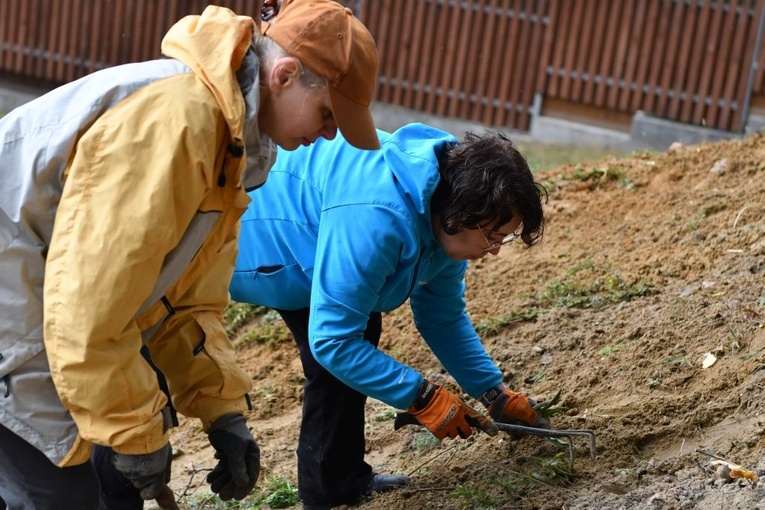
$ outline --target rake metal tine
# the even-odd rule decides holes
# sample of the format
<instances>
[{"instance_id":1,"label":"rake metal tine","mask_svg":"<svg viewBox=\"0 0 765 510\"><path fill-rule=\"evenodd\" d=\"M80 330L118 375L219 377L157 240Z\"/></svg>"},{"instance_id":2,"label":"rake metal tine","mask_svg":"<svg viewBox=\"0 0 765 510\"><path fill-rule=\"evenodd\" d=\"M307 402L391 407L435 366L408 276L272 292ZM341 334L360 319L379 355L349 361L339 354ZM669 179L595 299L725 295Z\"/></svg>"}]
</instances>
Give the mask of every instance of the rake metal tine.
<instances>
[{"instance_id":1,"label":"rake metal tine","mask_svg":"<svg viewBox=\"0 0 765 510\"><path fill-rule=\"evenodd\" d=\"M545 429L533 427L495 422L496 426L500 430L517 434L528 435L533 435L547 437L566 438L570 447L570 458L573 463L573 442L572 437L577 436L587 437L589 441L590 456L593 460L596 454L595 435L593 431L585 429L579 430L568 429L558 430Z\"/></svg>"},{"instance_id":2,"label":"rake metal tine","mask_svg":"<svg viewBox=\"0 0 765 510\"><path fill-rule=\"evenodd\" d=\"M574 451L573 440L571 436L566 436L565 438L568 444L569 454L569 463L572 468L573 468L574 460Z\"/></svg>"}]
</instances>

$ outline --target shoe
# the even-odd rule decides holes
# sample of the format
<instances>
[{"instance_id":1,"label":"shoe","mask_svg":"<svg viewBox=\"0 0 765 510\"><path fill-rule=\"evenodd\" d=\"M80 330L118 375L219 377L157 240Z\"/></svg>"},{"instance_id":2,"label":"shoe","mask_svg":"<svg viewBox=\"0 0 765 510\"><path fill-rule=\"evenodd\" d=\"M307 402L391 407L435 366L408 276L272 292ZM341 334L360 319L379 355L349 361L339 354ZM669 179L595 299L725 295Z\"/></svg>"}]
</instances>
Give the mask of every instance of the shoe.
<instances>
[{"instance_id":1,"label":"shoe","mask_svg":"<svg viewBox=\"0 0 765 510\"><path fill-rule=\"evenodd\" d=\"M364 490L363 495L364 497L368 497L375 493L383 493L398 489L403 487L410 483L411 478L405 475L374 474Z\"/></svg>"}]
</instances>

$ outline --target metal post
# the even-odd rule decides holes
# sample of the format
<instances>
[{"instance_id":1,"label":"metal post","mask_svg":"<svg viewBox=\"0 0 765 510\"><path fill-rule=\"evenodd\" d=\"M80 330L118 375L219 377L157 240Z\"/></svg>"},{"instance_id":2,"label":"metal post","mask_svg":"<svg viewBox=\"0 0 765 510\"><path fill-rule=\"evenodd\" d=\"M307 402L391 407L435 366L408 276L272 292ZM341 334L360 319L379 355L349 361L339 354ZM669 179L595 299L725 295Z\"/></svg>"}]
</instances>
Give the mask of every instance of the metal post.
<instances>
[{"instance_id":1,"label":"metal post","mask_svg":"<svg viewBox=\"0 0 765 510\"><path fill-rule=\"evenodd\" d=\"M745 94L744 103L742 109L738 134L743 137L745 128L748 123L749 113L754 77L758 67L758 63L763 34L765 27L765 5L763 5L761 0L760 7L760 15L755 45L753 49L753 55Z\"/></svg>"}]
</instances>

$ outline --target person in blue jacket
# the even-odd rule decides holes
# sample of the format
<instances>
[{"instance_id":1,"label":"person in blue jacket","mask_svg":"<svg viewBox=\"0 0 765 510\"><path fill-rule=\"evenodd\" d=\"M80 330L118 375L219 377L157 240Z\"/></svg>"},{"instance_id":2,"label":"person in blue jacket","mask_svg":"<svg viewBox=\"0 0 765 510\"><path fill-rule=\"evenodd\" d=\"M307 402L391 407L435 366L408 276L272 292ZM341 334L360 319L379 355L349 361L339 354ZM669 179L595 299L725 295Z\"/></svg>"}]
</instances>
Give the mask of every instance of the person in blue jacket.
<instances>
[{"instance_id":1,"label":"person in blue jacket","mask_svg":"<svg viewBox=\"0 0 765 510\"><path fill-rule=\"evenodd\" d=\"M333 141L322 140L292 152L280 152L265 185L251 194L252 200L242 218L239 253L230 289L232 300L276 308L296 339L305 375L303 413L298 448L298 490L304 509L321 509L340 504L352 504L373 492L384 492L408 483L408 476L376 474L364 460L364 408L367 395L407 412L440 439L470 436L474 427L496 434L492 422L455 394L425 379L421 373L377 349L381 331L381 313L394 310L409 300L417 329L435 355L467 394L483 403L494 420L547 428L550 424L534 410L526 397L503 387L501 372L485 350L466 312L464 275L470 260L477 260L518 238L529 247L543 237L545 188L535 182L525 159L505 136L490 131L481 136L469 133L462 142L446 132L420 124L409 124L390 134L378 131L382 150L361 152L338 135Z\"/></svg>"}]
</instances>

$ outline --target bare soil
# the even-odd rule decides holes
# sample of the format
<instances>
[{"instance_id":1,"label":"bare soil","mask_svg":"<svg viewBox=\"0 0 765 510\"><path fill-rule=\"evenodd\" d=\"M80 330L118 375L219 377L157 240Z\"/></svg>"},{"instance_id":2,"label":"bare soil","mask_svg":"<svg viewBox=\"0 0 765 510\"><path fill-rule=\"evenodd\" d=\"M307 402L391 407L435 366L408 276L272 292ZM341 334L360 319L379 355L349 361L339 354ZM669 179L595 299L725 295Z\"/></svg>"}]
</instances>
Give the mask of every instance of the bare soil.
<instances>
[{"instance_id":1,"label":"bare soil","mask_svg":"<svg viewBox=\"0 0 765 510\"><path fill-rule=\"evenodd\" d=\"M565 412L552 417L555 428L590 429L597 435L597 455L591 460L586 441L575 439L576 455L571 476L546 476L539 463L567 453L544 438L475 435L468 440L429 442L427 433L412 427L393 431L393 410L376 400L368 403L368 460L377 471L411 474L414 482L404 490L379 496L359 506L365 510L457 509L765 509L765 488L744 478L726 479L711 464L711 453L759 475L765 475L765 418L763 411L765 383L765 137L756 135L737 141L673 147L666 153L646 153L563 167L537 174L550 191L544 242L527 250L517 243L473 265L467 275L468 310L484 336L485 346L505 373L507 386L542 401L560 391ZM300 419L302 372L293 342L243 343L239 334L240 363L252 374L255 388L250 424L262 449L263 481L269 473L296 482L295 450ZM382 349L433 378L459 391L417 334L407 306L384 316ZM173 433L173 445L180 450L174 464L173 488L182 503L195 491L210 490L201 481L214 456L196 422L185 420Z\"/></svg>"}]
</instances>

